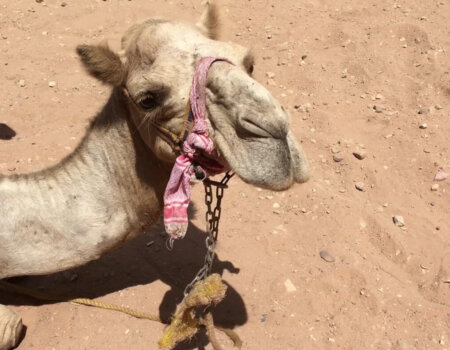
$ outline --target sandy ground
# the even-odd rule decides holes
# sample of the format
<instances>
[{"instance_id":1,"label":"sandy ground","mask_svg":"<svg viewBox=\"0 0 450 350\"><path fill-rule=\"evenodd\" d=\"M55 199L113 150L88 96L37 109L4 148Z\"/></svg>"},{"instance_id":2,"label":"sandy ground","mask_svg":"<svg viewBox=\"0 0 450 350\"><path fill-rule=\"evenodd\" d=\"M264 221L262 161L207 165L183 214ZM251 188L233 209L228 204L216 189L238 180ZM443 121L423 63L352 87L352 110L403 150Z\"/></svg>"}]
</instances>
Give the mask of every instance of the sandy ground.
<instances>
[{"instance_id":1,"label":"sandy ground","mask_svg":"<svg viewBox=\"0 0 450 350\"><path fill-rule=\"evenodd\" d=\"M450 179L438 182L433 179L440 169L450 174L450 2L425 0L374 1L338 0L233 1L223 0L225 26L222 37L253 48L257 58L255 75L282 101L292 116L292 128L308 154L314 174L309 182L278 194L253 188L234 178L225 198L217 267L230 287L227 299L215 312L219 323L234 327L243 339L245 349L450 349ZM156 16L194 21L201 12L200 1L94 0L58 1L0 0L0 120L18 133L13 139L0 141L0 173L9 174L31 171L53 164L76 147L90 118L100 109L109 94L108 89L87 76L79 65L73 48L80 43L95 43L106 38L117 49L122 32L139 19ZM154 228L126 246L84 267L47 277L21 278L20 283L54 294L90 297L168 316L179 301L182 289L203 261L202 187L195 190L195 200L199 214L194 220L187 238L171 252L166 251L160 227ZM156 349L163 326L107 311L63 303L42 303L1 292L0 301L21 314L28 330L18 349ZM203 337L179 349L210 349ZM393 224L392 215L403 215L405 226L401 228ZM325 249L336 261L327 263L318 253ZM355 158L353 151L367 154L363 161Z\"/></svg>"}]
</instances>

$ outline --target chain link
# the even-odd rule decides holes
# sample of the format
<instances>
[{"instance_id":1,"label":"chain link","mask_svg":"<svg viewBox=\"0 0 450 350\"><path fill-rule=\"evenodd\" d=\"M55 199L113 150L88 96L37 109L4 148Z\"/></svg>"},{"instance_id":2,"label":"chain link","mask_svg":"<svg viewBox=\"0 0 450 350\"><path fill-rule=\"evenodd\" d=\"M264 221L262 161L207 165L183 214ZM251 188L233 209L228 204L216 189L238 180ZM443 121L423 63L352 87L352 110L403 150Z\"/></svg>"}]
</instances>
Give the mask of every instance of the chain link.
<instances>
[{"instance_id":1,"label":"chain link","mask_svg":"<svg viewBox=\"0 0 450 350\"><path fill-rule=\"evenodd\" d=\"M207 208L205 216L206 222L206 233L207 235L205 240L206 250L204 264L190 283L186 287L184 291L184 298L188 295L196 283L205 279L209 276L211 272L215 254L216 243L218 238L219 228L219 223L221 215L221 204L224 193L224 189L228 188L227 184L234 174L234 173L228 171L220 182L214 181L207 178L203 181L205 192L205 203ZM216 187L216 191L215 195L216 199L216 203L214 209L212 207L214 198L213 189L212 191L213 186Z\"/></svg>"}]
</instances>

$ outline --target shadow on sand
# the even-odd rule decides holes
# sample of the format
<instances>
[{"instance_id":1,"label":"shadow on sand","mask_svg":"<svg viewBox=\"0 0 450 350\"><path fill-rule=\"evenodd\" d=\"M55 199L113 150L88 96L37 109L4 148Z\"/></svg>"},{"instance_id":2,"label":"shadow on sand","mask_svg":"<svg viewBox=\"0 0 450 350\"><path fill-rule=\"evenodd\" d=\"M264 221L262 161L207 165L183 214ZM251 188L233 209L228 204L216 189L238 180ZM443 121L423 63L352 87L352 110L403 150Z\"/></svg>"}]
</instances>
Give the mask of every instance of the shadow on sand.
<instances>
[{"instance_id":1,"label":"shadow on sand","mask_svg":"<svg viewBox=\"0 0 450 350\"><path fill-rule=\"evenodd\" d=\"M159 314L162 320L168 320L175 310L178 303L182 301L184 288L192 279L203 264L206 249L204 243L205 235L203 231L191 224L186 237L182 240L176 242L172 251L168 251L165 245L167 237L160 222L146 232L118 249L108 253L99 259L77 268L62 272L49 275L12 278L8 281L46 293L67 298L83 297L90 298L96 298L136 285L148 285L149 290L153 281L160 280L171 288L164 296L159 308ZM247 320L247 312L242 298L234 288L228 284L227 296L213 311L214 318L217 325L229 328L244 324ZM0 294L0 304L13 305L40 305L48 303L21 296L10 294L2 290ZM203 349L208 342L205 334L200 333L195 339L187 344L180 344L175 350ZM232 273L239 273L239 269L230 262L216 258L212 271L221 274L226 270Z\"/></svg>"},{"instance_id":2,"label":"shadow on sand","mask_svg":"<svg viewBox=\"0 0 450 350\"><path fill-rule=\"evenodd\" d=\"M2 123L0 123L0 140L9 140L16 136L16 132L6 124Z\"/></svg>"}]
</instances>

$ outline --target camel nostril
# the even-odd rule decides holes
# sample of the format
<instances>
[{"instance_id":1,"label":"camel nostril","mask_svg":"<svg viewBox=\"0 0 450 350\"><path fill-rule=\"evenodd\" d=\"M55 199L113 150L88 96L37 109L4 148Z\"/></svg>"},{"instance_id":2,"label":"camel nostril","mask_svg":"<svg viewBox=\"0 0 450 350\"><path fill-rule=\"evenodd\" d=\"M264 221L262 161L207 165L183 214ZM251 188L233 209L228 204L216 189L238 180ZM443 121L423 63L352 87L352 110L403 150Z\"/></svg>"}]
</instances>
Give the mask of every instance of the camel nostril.
<instances>
[{"instance_id":1,"label":"camel nostril","mask_svg":"<svg viewBox=\"0 0 450 350\"><path fill-rule=\"evenodd\" d=\"M283 127L274 122L268 122L267 120L263 120L257 123L249 118L244 117L239 119L238 126L238 130L246 136L260 137L265 138L274 138L278 139L285 138L287 133L283 132Z\"/></svg>"}]
</instances>

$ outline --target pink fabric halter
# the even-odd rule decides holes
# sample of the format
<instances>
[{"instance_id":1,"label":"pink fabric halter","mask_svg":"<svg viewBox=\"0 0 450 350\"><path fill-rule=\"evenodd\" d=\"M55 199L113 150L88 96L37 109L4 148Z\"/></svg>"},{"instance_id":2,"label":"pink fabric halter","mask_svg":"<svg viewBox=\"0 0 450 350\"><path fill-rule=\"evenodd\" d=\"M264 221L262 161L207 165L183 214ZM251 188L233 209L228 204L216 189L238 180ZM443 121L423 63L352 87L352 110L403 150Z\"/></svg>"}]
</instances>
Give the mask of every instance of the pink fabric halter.
<instances>
[{"instance_id":1,"label":"pink fabric halter","mask_svg":"<svg viewBox=\"0 0 450 350\"><path fill-rule=\"evenodd\" d=\"M217 61L223 61L234 64L225 58L210 57L206 57L201 59L195 71L189 97L191 110L193 115L193 126L191 131L183 143L183 152L177 158L164 194L164 221L165 229L171 239L178 239L184 237L186 233L188 225L188 217L187 210L190 202L191 188L191 182L200 181L196 177L196 170L200 169L206 177L218 174L227 170L224 166L215 160L217 157L214 147L213 141L209 138L208 127L206 120L207 117L205 88L208 72L212 64Z\"/></svg>"}]
</instances>

